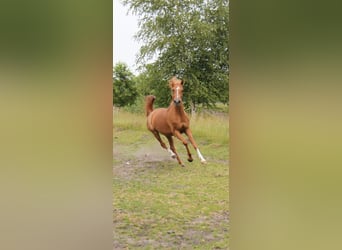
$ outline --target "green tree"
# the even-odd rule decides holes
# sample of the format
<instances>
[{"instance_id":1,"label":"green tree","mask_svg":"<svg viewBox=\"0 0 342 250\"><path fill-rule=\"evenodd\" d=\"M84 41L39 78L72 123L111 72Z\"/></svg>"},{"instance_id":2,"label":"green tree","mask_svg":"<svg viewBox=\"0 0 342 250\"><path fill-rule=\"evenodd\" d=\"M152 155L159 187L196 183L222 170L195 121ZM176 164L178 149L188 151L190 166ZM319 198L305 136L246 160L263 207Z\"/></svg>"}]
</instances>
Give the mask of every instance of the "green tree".
<instances>
[{"instance_id":1,"label":"green tree","mask_svg":"<svg viewBox=\"0 0 342 250\"><path fill-rule=\"evenodd\" d=\"M122 63L118 63L114 66L113 71L113 104L116 106L120 107L134 104L135 101L137 97L137 90L135 85L134 76L132 72L131 72L126 64Z\"/></svg>"},{"instance_id":2,"label":"green tree","mask_svg":"<svg viewBox=\"0 0 342 250\"><path fill-rule=\"evenodd\" d=\"M186 105L194 109L199 104L210 106L218 102L228 103L228 80L229 68L228 64L229 58L228 42L229 36L228 24L229 18L229 0L193 0L189 1L173 0L157 0L153 1L137 0L124 0L123 2L129 6L131 11L139 17L140 21L140 29L136 36L138 40L142 41L145 45L141 47L138 63L144 65L148 75L155 73L164 84L157 83L157 81L149 82L158 94L163 94L168 93L166 80L174 75L184 79L185 83L184 97L186 101ZM155 59L154 63L148 64L149 59ZM169 102L165 101L164 106Z\"/></svg>"},{"instance_id":3,"label":"green tree","mask_svg":"<svg viewBox=\"0 0 342 250\"><path fill-rule=\"evenodd\" d=\"M145 66L145 71L140 74L137 78L137 84L138 92L143 96L149 95L151 94L156 96L157 97L154 103L156 108L157 107L164 107L168 105L170 101L171 92L168 86L168 82L167 79L162 78L164 77L154 66L154 65L149 64Z\"/></svg>"}]
</instances>

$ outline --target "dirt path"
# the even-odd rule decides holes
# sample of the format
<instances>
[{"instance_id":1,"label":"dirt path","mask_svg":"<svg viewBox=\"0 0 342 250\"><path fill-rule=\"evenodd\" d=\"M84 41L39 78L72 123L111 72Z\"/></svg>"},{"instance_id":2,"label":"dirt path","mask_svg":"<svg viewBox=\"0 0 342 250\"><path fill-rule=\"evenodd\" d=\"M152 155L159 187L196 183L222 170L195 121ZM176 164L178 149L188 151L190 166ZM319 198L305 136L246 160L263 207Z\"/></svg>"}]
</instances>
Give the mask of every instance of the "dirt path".
<instances>
[{"instance_id":1,"label":"dirt path","mask_svg":"<svg viewBox=\"0 0 342 250\"><path fill-rule=\"evenodd\" d=\"M194 249L228 249L228 236L229 214L228 209L224 207L216 212L206 214L199 211L189 211L194 214L187 214L184 218L165 215L160 215L158 210L149 214L143 210L149 210L145 207L137 208L134 215L118 205L114 207L113 223L114 221L114 238L113 249ZM113 169L114 183L118 183L126 190L132 190L131 186L142 185L142 187L146 186L150 186L154 189L165 186L171 186L168 197L184 196L185 191L190 190L195 190L192 192L200 192L201 188L185 182L176 180L192 173L191 167L195 171L197 165L191 165L183 170L185 173L177 173L181 171L176 160L170 158L168 152L162 149L159 145L155 143L149 145L139 144L139 140L137 145L126 145L115 143L113 152L114 160ZM213 169L213 183L226 174L217 174ZM151 194L151 200L159 195L158 191L148 190ZM169 170L170 176L167 183L163 183L163 174L167 175ZM126 197L124 193L117 189L114 195L121 197ZM187 203L187 199L183 199L186 201L179 201L183 207L192 206ZM219 160L217 164L227 165L229 161ZM156 200L156 202L167 203L171 200ZM167 223L174 223L174 229L168 227ZM198 201L203 203L204 210L206 204L205 201ZM169 181L175 178L174 183L170 184ZM184 153L180 153L181 157L185 159ZM127 196L133 196L135 195L127 192ZM154 229L160 227L159 231ZM226 200L221 203L226 204ZM130 208L130 203L126 206ZM139 201L139 197L135 198ZM134 197L134 202L137 202Z\"/></svg>"}]
</instances>

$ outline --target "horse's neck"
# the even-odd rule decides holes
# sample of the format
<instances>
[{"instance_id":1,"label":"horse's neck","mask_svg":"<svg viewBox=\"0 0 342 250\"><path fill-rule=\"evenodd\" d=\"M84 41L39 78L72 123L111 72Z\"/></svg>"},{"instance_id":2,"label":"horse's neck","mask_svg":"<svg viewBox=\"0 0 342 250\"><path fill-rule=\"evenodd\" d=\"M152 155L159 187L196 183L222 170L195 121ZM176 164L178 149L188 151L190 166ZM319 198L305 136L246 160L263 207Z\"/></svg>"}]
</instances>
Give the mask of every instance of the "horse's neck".
<instances>
[{"instance_id":1,"label":"horse's neck","mask_svg":"<svg viewBox=\"0 0 342 250\"><path fill-rule=\"evenodd\" d=\"M187 116L184 110L184 105L182 103L178 106L175 106L172 101L168 109L168 113L169 112L173 113L182 118L186 118Z\"/></svg>"}]
</instances>

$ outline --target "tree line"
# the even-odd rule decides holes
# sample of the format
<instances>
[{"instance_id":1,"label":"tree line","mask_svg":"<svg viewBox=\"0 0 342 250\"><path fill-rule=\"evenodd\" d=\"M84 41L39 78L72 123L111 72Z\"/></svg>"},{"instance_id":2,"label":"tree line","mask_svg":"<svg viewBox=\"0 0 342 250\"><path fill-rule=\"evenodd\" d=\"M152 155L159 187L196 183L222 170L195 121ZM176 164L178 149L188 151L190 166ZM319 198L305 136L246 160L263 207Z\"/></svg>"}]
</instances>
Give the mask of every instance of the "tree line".
<instances>
[{"instance_id":1,"label":"tree line","mask_svg":"<svg viewBox=\"0 0 342 250\"><path fill-rule=\"evenodd\" d=\"M128 6L130 11L139 17L139 30L135 38L144 44L141 48L136 62L140 67L141 73L135 77L124 63L119 63L113 67L113 104L119 106L132 105L139 96L153 94L157 96L156 105L167 106L170 101L170 91L167 84L167 80L174 75L185 80L183 99L187 108L194 110L200 105L210 107L219 102L227 104L229 100L229 31L228 27L229 19L229 0L190 0L186 1L176 0L157 0L153 1L137 0L123 0L124 4Z\"/></svg>"}]
</instances>

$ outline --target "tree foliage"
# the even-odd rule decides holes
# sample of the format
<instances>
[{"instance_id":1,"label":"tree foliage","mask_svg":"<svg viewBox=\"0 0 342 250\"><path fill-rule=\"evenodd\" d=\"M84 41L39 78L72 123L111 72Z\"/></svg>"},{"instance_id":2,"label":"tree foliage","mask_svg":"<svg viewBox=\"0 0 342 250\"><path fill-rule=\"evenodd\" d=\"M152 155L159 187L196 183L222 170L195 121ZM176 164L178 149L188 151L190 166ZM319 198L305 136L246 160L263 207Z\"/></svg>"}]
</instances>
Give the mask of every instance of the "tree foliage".
<instances>
[{"instance_id":1,"label":"tree foliage","mask_svg":"<svg viewBox=\"0 0 342 250\"><path fill-rule=\"evenodd\" d=\"M229 68L228 64L229 58L228 44L229 34L228 26L229 16L229 0L190 0L186 1L176 0L156 0L152 1L140 0L123 0L124 4L129 6L131 11L139 17L139 31L135 37L144 43L141 48L138 60L145 67L146 75L154 78L153 74L160 78L150 82L150 86L159 94L165 94L169 97L166 80L174 75L184 79L185 83L184 97L187 105L194 107L198 104L212 105L216 102L228 103L228 78ZM148 64L149 59L155 59L154 63Z\"/></svg>"},{"instance_id":2,"label":"tree foliage","mask_svg":"<svg viewBox=\"0 0 342 250\"><path fill-rule=\"evenodd\" d=\"M137 90L135 85L134 76L132 72L131 73L127 65L123 63L118 63L114 66L113 71L113 104L118 107L135 104L134 103L137 97Z\"/></svg>"}]
</instances>

